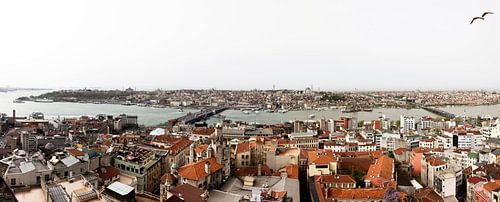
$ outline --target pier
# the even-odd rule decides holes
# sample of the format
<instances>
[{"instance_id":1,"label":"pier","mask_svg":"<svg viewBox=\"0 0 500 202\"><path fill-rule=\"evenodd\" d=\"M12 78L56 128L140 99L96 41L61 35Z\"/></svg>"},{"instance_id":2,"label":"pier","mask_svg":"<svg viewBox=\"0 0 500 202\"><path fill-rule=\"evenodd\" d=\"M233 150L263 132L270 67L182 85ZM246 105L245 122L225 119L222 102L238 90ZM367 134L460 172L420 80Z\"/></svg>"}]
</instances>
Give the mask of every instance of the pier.
<instances>
[{"instance_id":1,"label":"pier","mask_svg":"<svg viewBox=\"0 0 500 202\"><path fill-rule=\"evenodd\" d=\"M437 115L440 116L447 118L453 119L453 118L457 117L456 115L439 109L430 107L420 107L423 109L427 111Z\"/></svg>"},{"instance_id":2,"label":"pier","mask_svg":"<svg viewBox=\"0 0 500 202\"><path fill-rule=\"evenodd\" d=\"M184 116L174 119L169 120L169 125L173 126L174 125L178 123L189 124L193 124L200 121L207 120L207 119L228 109L227 107L220 107L216 108L205 108L201 110L198 112L193 113L189 113Z\"/></svg>"}]
</instances>

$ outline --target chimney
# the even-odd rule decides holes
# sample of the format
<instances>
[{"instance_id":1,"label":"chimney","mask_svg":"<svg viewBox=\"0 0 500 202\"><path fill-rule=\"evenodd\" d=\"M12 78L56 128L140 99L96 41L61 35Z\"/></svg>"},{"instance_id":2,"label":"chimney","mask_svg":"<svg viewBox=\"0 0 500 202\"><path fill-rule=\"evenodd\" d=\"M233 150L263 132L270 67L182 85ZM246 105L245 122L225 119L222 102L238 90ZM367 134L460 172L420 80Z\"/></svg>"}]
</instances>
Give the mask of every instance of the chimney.
<instances>
[{"instance_id":1,"label":"chimney","mask_svg":"<svg viewBox=\"0 0 500 202\"><path fill-rule=\"evenodd\" d=\"M211 168L210 162L206 161L205 166L205 172L208 174L210 174Z\"/></svg>"},{"instance_id":2,"label":"chimney","mask_svg":"<svg viewBox=\"0 0 500 202\"><path fill-rule=\"evenodd\" d=\"M194 146L195 148L194 142L192 145L191 143L190 150L189 159L189 163L193 163L194 161L194 154L195 156L194 151Z\"/></svg>"},{"instance_id":3,"label":"chimney","mask_svg":"<svg viewBox=\"0 0 500 202\"><path fill-rule=\"evenodd\" d=\"M13 113L12 124L15 128L16 122L16 111L14 108Z\"/></svg>"},{"instance_id":4,"label":"chimney","mask_svg":"<svg viewBox=\"0 0 500 202\"><path fill-rule=\"evenodd\" d=\"M257 175L260 176L262 175L261 171L262 173L262 167L260 163L258 165L258 171Z\"/></svg>"}]
</instances>

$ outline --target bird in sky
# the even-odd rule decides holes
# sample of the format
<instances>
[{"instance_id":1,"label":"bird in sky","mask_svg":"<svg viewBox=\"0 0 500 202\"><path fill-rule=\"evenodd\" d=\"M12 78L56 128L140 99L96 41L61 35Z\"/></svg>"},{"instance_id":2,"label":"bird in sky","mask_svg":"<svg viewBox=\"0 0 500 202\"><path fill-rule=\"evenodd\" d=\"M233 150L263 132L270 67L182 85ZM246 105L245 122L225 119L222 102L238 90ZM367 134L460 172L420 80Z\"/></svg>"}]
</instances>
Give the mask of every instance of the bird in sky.
<instances>
[{"instance_id":1,"label":"bird in sky","mask_svg":"<svg viewBox=\"0 0 500 202\"><path fill-rule=\"evenodd\" d=\"M477 20L484 20L486 15L490 15L495 13L491 12L484 12L481 17L474 17L470 23L471 24L472 24Z\"/></svg>"},{"instance_id":2,"label":"bird in sky","mask_svg":"<svg viewBox=\"0 0 500 202\"><path fill-rule=\"evenodd\" d=\"M473 24L475 20L480 20L478 19L483 20L485 19L482 17L474 17L470 23L471 24Z\"/></svg>"},{"instance_id":3,"label":"bird in sky","mask_svg":"<svg viewBox=\"0 0 500 202\"><path fill-rule=\"evenodd\" d=\"M493 14L495 13L491 12L484 12L481 17L483 17L483 19L486 15Z\"/></svg>"}]
</instances>

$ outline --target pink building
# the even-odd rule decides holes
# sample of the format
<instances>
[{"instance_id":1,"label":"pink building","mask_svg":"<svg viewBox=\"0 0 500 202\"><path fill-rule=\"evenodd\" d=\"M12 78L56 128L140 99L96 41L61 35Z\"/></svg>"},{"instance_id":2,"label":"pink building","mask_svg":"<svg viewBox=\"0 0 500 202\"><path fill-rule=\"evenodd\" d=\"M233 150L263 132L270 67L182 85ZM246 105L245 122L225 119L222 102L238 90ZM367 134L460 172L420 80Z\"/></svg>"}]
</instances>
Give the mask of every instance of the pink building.
<instances>
[{"instance_id":1,"label":"pink building","mask_svg":"<svg viewBox=\"0 0 500 202\"><path fill-rule=\"evenodd\" d=\"M412 174L414 177L419 176L420 176L421 170L421 161L424 153L431 151L428 149L417 147L419 148L415 148L411 151L410 158L410 162L412 166Z\"/></svg>"}]
</instances>

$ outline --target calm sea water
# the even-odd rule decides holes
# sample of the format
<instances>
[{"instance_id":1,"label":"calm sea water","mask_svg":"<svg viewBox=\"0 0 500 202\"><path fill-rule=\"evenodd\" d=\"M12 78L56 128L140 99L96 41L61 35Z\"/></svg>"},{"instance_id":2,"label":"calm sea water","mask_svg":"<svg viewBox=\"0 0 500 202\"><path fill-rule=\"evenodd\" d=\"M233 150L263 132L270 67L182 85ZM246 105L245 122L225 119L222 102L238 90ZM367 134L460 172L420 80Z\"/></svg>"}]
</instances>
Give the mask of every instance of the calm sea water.
<instances>
[{"instance_id":1,"label":"calm sea water","mask_svg":"<svg viewBox=\"0 0 500 202\"><path fill-rule=\"evenodd\" d=\"M189 112L193 112L197 110L186 109L180 113L178 109L168 108L155 108L131 106L104 104L78 103L61 103L63 102L45 103L30 102L20 103L13 103L13 100L19 97L23 96L38 95L46 92L44 91L15 91L17 92L0 93L0 112L12 115L12 110L16 109L16 116L28 116L33 112L43 112L47 118L70 117L78 117L83 115L92 116L99 114L107 114L116 116L120 114L137 115L140 124L144 124L149 126L167 122L168 120L182 116Z\"/></svg>"},{"instance_id":2,"label":"calm sea water","mask_svg":"<svg viewBox=\"0 0 500 202\"><path fill-rule=\"evenodd\" d=\"M33 112L43 112L47 118L68 117L78 117L82 115L94 116L97 114L103 114L118 115L123 113L131 115L137 115L139 118L139 123L150 126L162 123L174 118L185 115L186 113L197 111L190 109L186 109L182 112L172 108L156 108L103 104L60 103L37 103L33 102L19 103L13 103L14 99L22 96L39 95L47 91L17 91L15 92L0 93L0 113L12 114L12 110L15 109L18 116L28 116ZM385 108L381 109L374 109L373 112L362 112L346 114L337 109L333 110L319 111L314 110L304 111L291 111L287 113L268 113L264 112L245 114L239 110L229 110L222 113L226 119L237 121L264 123L278 123L293 120L300 120L309 119L310 115L314 114L317 119L325 118L330 119L335 119L341 116L349 116L358 118L358 120L370 120L375 119L383 115L388 118L393 119L399 119L399 115L404 115L417 117L426 116L431 116L435 117L435 115L421 109L402 109ZM488 115L495 116L499 116L500 112L500 105L489 105L487 106L466 106L444 107L442 109L457 115L476 116ZM208 122L211 123L221 121L221 119L213 118Z\"/></svg>"}]
</instances>

